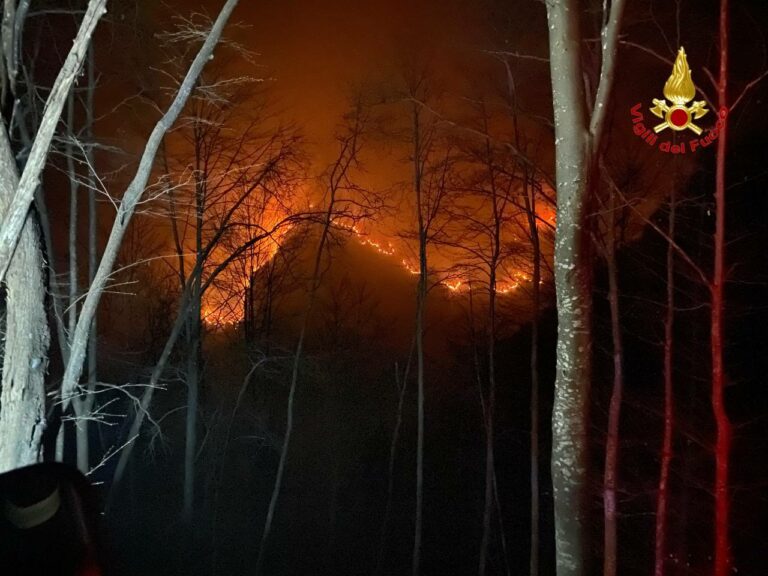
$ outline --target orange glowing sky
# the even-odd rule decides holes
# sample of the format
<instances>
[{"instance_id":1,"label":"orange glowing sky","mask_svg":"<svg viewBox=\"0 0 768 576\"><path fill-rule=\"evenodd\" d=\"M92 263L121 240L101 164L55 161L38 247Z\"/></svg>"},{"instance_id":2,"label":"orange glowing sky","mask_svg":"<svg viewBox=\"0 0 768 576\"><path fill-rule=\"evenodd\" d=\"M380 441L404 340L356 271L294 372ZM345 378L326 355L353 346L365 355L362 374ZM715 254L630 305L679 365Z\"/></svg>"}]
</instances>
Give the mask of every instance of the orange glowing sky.
<instances>
[{"instance_id":1,"label":"orange glowing sky","mask_svg":"<svg viewBox=\"0 0 768 576\"><path fill-rule=\"evenodd\" d=\"M427 61L437 108L457 122L472 124L466 113L465 98L496 98L494 115L504 115L498 93L505 88L503 70L498 62L483 51L499 32L491 28L487 6L479 9L475 2L464 0L329 0L287 0L283 2L242 2L234 18L246 27L232 29L232 36L258 54L256 73L266 79L265 88L280 121L300 127L311 164L309 176L318 175L333 160L336 152L334 133L343 114L349 110L349 95L361 86L369 98L386 100L402 83L402 70ZM375 136L368 137L361 158L364 169L354 176L363 187L385 194L389 210L356 225L351 231L363 245L391 259L404 270L413 274L417 263L415 245L405 238L413 233L415 220L408 183L410 171L408 141ZM431 267L447 289L462 292L469 277L450 268L463 257L454 250L434 249L430 251ZM529 279L530 268L507 265L501 272L496 291L501 294L513 293ZM241 313L241 304L219 299L213 293L206 305L208 316L227 322ZM536 46L535 27L524 25L519 13L512 19L518 22L520 45ZM492 128L500 139L512 137L508 118ZM407 126L407 111L390 104L382 107ZM305 188L317 198L318 183L311 180ZM218 3L212 0L208 4L208 13L215 13ZM531 14L543 17L543 11L533 4ZM552 213L541 214L550 223L554 222ZM274 252L277 245L273 242L268 251Z\"/></svg>"}]
</instances>

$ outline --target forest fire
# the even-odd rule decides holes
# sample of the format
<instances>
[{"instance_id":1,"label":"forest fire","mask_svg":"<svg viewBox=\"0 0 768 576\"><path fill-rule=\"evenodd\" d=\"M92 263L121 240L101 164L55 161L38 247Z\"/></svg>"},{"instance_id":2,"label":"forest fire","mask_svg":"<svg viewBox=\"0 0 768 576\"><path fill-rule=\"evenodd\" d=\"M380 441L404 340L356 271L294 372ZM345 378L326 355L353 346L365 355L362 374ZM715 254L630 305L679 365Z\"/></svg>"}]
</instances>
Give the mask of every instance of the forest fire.
<instances>
[{"instance_id":1,"label":"forest fire","mask_svg":"<svg viewBox=\"0 0 768 576\"><path fill-rule=\"evenodd\" d=\"M253 251L249 253L250 262L225 274L228 282L237 281L239 298L229 290L219 290L214 286L203 296L201 319L210 328L219 328L235 326L243 321L245 311L243 298L250 286L251 278L258 278L258 272L276 257L281 246L289 237L293 227L289 225L281 228L278 235L267 238L261 243L254 245ZM350 234L354 241L380 255L389 258L410 275L419 276L419 268L410 263L408 259L399 257L398 252L392 241L384 241L374 240L357 225L347 225L342 223L337 226ZM495 292L499 295L508 295L514 293L524 284L532 281L531 275L521 271L508 273L509 279L501 279L496 282ZM437 283L453 293L468 292L472 282L466 279L458 279L448 270L441 279L438 275ZM215 255L216 260L223 260L227 254ZM274 217L273 226L281 219ZM549 216L550 222L555 217ZM539 284L545 284L542 279Z\"/></svg>"},{"instance_id":2,"label":"forest fire","mask_svg":"<svg viewBox=\"0 0 768 576\"><path fill-rule=\"evenodd\" d=\"M766 301L768 78L768 5L765 1L549 0L202 1L5 0L0 37L0 468L0 572L71 576L83 565L105 574L183 574L187 576L401 575L480 576L763 576L768 539L768 387L768 307Z\"/></svg>"}]
</instances>

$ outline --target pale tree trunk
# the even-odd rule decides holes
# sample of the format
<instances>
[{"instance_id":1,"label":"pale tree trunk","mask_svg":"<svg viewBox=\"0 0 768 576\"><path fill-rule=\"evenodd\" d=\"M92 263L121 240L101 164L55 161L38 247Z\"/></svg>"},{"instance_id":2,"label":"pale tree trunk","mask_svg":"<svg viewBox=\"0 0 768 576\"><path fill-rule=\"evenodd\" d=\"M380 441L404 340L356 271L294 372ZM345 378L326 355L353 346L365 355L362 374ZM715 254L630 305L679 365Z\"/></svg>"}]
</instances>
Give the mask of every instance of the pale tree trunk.
<instances>
[{"instance_id":1,"label":"pale tree trunk","mask_svg":"<svg viewBox=\"0 0 768 576\"><path fill-rule=\"evenodd\" d=\"M0 472L37 462L41 456L42 436L46 426L44 377L47 369L49 336L44 300L43 262L39 244L39 233L33 218L27 215L4 281L6 313L2 358L2 380L0 396ZM18 183L18 173L5 130L0 133L0 214L6 215Z\"/></svg>"},{"instance_id":2,"label":"pale tree trunk","mask_svg":"<svg viewBox=\"0 0 768 576\"><path fill-rule=\"evenodd\" d=\"M30 206L34 198L45 163L50 145L68 95L85 57L86 50L99 19L106 11L106 0L90 0L76 37L50 92L39 128L33 142L27 162L17 184L13 198L5 210L0 225L0 283L4 279L18 239L26 221ZM7 37L4 31L4 37L7 42Z\"/></svg>"},{"instance_id":3,"label":"pale tree trunk","mask_svg":"<svg viewBox=\"0 0 768 576\"><path fill-rule=\"evenodd\" d=\"M608 212L606 257L609 283L608 299L610 308L614 374L612 391L609 408L603 484L604 520L604 553L603 576L617 576L617 490L619 459L620 421L624 385L623 372L623 351L621 334L618 272L616 259L615 218L615 192L611 189Z\"/></svg>"},{"instance_id":4,"label":"pale tree trunk","mask_svg":"<svg viewBox=\"0 0 768 576\"><path fill-rule=\"evenodd\" d=\"M716 464L715 479L715 545L714 576L728 576L731 572L731 561L729 532L730 510L729 487L729 463L732 441L731 423L724 404L723 328L725 269L725 235L726 187L725 180L727 144L727 121L719 133L716 157L716 225L714 241L714 275L711 288L712 297L711 312L712 398L712 404L717 430L715 453ZM729 0L720 0L720 66L718 88L718 104L720 109L727 109Z\"/></svg>"},{"instance_id":5,"label":"pale tree trunk","mask_svg":"<svg viewBox=\"0 0 768 576\"><path fill-rule=\"evenodd\" d=\"M613 81L619 30L626 0L614 0L606 17L601 35L601 65L597 90L591 115L587 113L581 52L583 48L579 21L582 10L578 0L552 0L547 3L551 74L555 127L557 203L558 207L554 258L558 319L557 359L553 416L552 474L555 517L556 562L558 576L585 576L588 570L589 552L588 492L589 480L588 433L589 425L589 403L592 372L592 267L587 216L596 163L600 148Z\"/></svg>"},{"instance_id":6,"label":"pale tree trunk","mask_svg":"<svg viewBox=\"0 0 768 576\"><path fill-rule=\"evenodd\" d=\"M586 111L580 63L581 39L578 22L580 13L576 2L552 2L548 8L556 145L557 221L554 260L554 270L558 317L558 328L555 394L552 418L553 435L552 456L552 473L555 519L556 563L558 576L586 576L588 556L588 416L592 361L592 269L586 220L588 197L589 155Z\"/></svg>"},{"instance_id":7,"label":"pale tree trunk","mask_svg":"<svg viewBox=\"0 0 768 576\"><path fill-rule=\"evenodd\" d=\"M96 247L95 196L95 178L91 175L95 168L92 147L92 132L94 116L95 68L93 46L89 43L86 63L87 77L86 97L84 105L84 132L86 140L85 146L76 149L75 142L76 122L74 90L70 92L67 104L67 141L65 147L68 174L70 183L70 212L68 245L69 257L69 299L67 319L67 347L71 348L71 339L76 330L78 311L79 287L78 244L80 177L89 183L88 198L88 270L89 284L93 280L97 263ZM88 354L88 382L81 394L73 399L73 407L75 414L76 451L77 467L81 472L86 473L90 470L89 418L93 409L96 380L96 336L94 319L89 337ZM64 425L61 425L57 439L57 459L63 460ZM81 153L87 175L81 177L76 166L76 159ZM66 362L69 354L64 356Z\"/></svg>"},{"instance_id":8,"label":"pale tree trunk","mask_svg":"<svg viewBox=\"0 0 768 576\"><path fill-rule=\"evenodd\" d=\"M88 84L87 91L85 116L86 128L85 132L87 141L85 148L86 161L89 168L89 175L85 180L89 182L88 201L88 274L89 285L93 282L98 264L96 189L96 183L93 173L95 169L95 160L93 152L94 102L94 94L96 87L94 46L90 44L86 63ZM87 358L88 365L87 372L87 395L85 399L84 411L90 415L95 401L95 391L98 375L97 318L94 314L89 335ZM85 439L86 454L84 458L85 462L90 462L90 450L87 433Z\"/></svg>"},{"instance_id":9,"label":"pale tree trunk","mask_svg":"<svg viewBox=\"0 0 768 576\"><path fill-rule=\"evenodd\" d=\"M669 478L671 462L673 457L674 409L674 382L673 369L675 298L674 253L676 206L676 186L673 186L670 201L670 210L667 234L669 238L667 250L667 281L664 350L664 421L659 481L658 486L655 528L655 551L654 576L664 576L667 545L667 530L669 491Z\"/></svg>"},{"instance_id":10,"label":"pale tree trunk","mask_svg":"<svg viewBox=\"0 0 768 576\"><path fill-rule=\"evenodd\" d=\"M68 248L68 280L67 347L71 349L71 339L76 331L79 293L78 246L78 206L80 183L75 161L76 150L75 145L75 99L74 90L68 95L66 120L67 126L65 151L70 191ZM89 411L87 396L82 394L72 399L75 416L76 454L77 466L80 471L86 474L89 470L89 445L88 441L89 425ZM62 422L57 439L57 456L63 459L64 426Z\"/></svg>"}]
</instances>

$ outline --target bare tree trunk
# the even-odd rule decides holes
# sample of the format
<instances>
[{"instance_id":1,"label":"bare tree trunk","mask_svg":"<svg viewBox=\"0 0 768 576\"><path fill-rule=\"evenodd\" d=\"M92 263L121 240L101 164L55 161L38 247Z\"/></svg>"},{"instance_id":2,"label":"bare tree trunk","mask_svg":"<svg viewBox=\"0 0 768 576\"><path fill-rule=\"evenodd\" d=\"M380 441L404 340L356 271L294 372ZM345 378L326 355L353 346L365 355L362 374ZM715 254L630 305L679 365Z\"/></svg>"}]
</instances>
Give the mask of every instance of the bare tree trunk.
<instances>
[{"instance_id":1,"label":"bare tree trunk","mask_svg":"<svg viewBox=\"0 0 768 576\"><path fill-rule=\"evenodd\" d=\"M67 328L68 341L66 345L71 349L71 339L74 335L77 323L79 291L78 240L78 219L80 182L75 160L76 150L74 145L75 139L75 98L74 91L70 91L67 101L67 112L66 121L67 127L65 151L70 191L68 248L68 278L69 284L68 293ZM78 470L85 474L89 471L89 444L88 440L89 428L87 397L81 394L73 398L73 406L75 414L76 456ZM64 427L62 422L60 434L64 433ZM63 447L61 456L63 459Z\"/></svg>"},{"instance_id":2,"label":"bare tree trunk","mask_svg":"<svg viewBox=\"0 0 768 576\"><path fill-rule=\"evenodd\" d=\"M615 194L612 188L609 203L606 253L609 284L609 302L611 321L614 377L609 409L605 459L603 495L604 505L604 553L603 576L616 576L617 566L617 508L616 499L619 455L620 421L624 383L623 376L623 352L620 323L620 311L618 277L616 257L615 222Z\"/></svg>"},{"instance_id":3,"label":"bare tree trunk","mask_svg":"<svg viewBox=\"0 0 768 576\"><path fill-rule=\"evenodd\" d=\"M671 462L673 457L674 393L673 359L675 304L675 293L674 248L676 208L676 187L673 186L670 201L670 210L667 234L670 240L667 249L667 294L665 324L664 355L664 423L661 453L661 463L657 497L657 506L655 528L655 553L654 576L664 576L665 570L669 490L668 486Z\"/></svg>"},{"instance_id":4,"label":"bare tree trunk","mask_svg":"<svg viewBox=\"0 0 768 576\"><path fill-rule=\"evenodd\" d=\"M726 185L725 181L727 142L727 121L719 133L716 160L716 226L714 242L714 275L711 289L712 295L711 330L712 378L712 404L717 430L715 454L716 461L715 484L715 547L714 576L728 576L731 572L731 564L729 530L730 512L729 485L729 463L732 441L731 423L724 404L723 329L725 272L725 237ZM720 66L718 88L718 104L720 109L727 109L729 0L720 0Z\"/></svg>"},{"instance_id":5,"label":"bare tree trunk","mask_svg":"<svg viewBox=\"0 0 768 576\"><path fill-rule=\"evenodd\" d=\"M174 324L158 360L150 376L149 382L142 394L134 421L132 423L128 437L129 441L122 451L113 478L113 488L122 479L134 446L133 440L139 435L144 419L147 415L154 393L161 379L177 341L181 336L185 328L191 303L192 282L185 282L179 301L178 310ZM202 294L208 289L222 271L241 255L248 246L271 236L280 225L250 240L245 244L227 256L207 277L201 288ZM197 273L197 268L192 271L193 275Z\"/></svg>"},{"instance_id":6,"label":"bare tree trunk","mask_svg":"<svg viewBox=\"0 0 768 576\"><path fill-rule=\"evenodd\" d=\"M332 215L334 201L332 196L315 257L308 305L294 355L292 369L291 380L286 411L286 427L275 481L262 534L255 571L256 576L260 575L264 562L267 542L271 531L277 504L282 487L290 442L293 430L294 406L299 372L309 320L316 298L317 289L319 285L320 271L322 256L327 241Z\"/></svg>"},{"instance_id":7,"label":"bare tree trunk","mask_svg":"<svg viewBox=\"0 0 768 576\"><path fill-rule=\"evenodd\" d=\"M418 396L417 413L416 499L414 536L414 544L412 560L412 576L418 576L420 572L422 541L423 497L424 428L424 381L425 377L424 366L424 321L427 292L427 242L422 190L422 154L420 116L418 105L414 103L413 112L414 191L416 196L416 205L418 225L419 259L419 277L417 286L415 339L416 343L417 373L417 392Z\"/></svg>"},{"instance_id":8,"label":"bare tree trunk","mask_svg":"<svg viewBox=\"0 0 768 576\"><path fill-rule=\"evenodd\" d=\"M19 240L8 267L5 283L6 315L0 399L0 472L37 462L41 456L42 435L46 427L44 378L48 364L49 333L44 302L43 262L39 244L38 230L33 219L27 215ZM0 134L0 214L6 216L18 184L18 173L8 139L4 130Z\"/></svg>"},{"instance_id":9,"label":"bare tree trunk","mask_svg":"<svg viewBox=\"0 0 768 576\"><path fill-rule=\"evenodd\" d=\"M408 358L401 382L398 381L399 377L397 363L395 367L396 383L398 383L398 401L395 424L390 444L388 467L388 476L387 495L380 537L376 568L374 572L375 576L380 576L383 570L385 553L394 493L394 477L398 443L402 426L403 412L411 363L415 341L411 345Z\"/></svg>"},{"instance_id":10,"label":"bare tree trunk","mask_svg":"<svg viewBox=\"0 0 768 576\"><path fill-rule=\"evenodd\" d=\"M526 169L524 175L524 184L526 188L525 204L532 245L533 317L531 327L531 340L530 359L531 381L530 416L531 420L530 431L530 468L531 516L530 535L531 539L530 548L530 576L538 576L539 570L540 532L539 448L539 378L538 361L539 339L539 316L541 304L541 269L540 242L536 217L536 202L534 186L529 182L529 177Z\"/></svg>"},{"instance_id":11,"label":"bare tree trunk","mask_svg":"<svg viewBox=\"0 0 768 576\"><path fill-rule=\"evenodd\" d=\"M479 576L485 576L491 532L491 518L494 505L495 470L494 453L494 437L495 429L494 420L496 388L494 369L495 357L495 272L492 272L489 295L489 321L491 325L489 329L489 379L488 397L485 409L486 460L485 477L483 525L478 572Z\"/></svg>"},{"instance_id":12,"label":"bare tree trunk","mask_svg":"<svg viewBox=\"0 0 768 576\"><path fill-rule=\"evenodd\" d=\"M580 11L576 2L557 1L548 4L550 32L550 61L552 76L556 147L556 172L558 209L555 248L555 282L558 316L557 361L553 415L552 475L555 515L556 564L558 576L586 576L588 559L588 472L589 466L588 443L589 402L592 371L592 271L586 215L589 192L589 155L584 91L580 65L581 39L579 24Z\"/></svg>"},{"instance_id":13,"label":"bare tree trunk","mask_svg":"<svg viewBox=\"0 0 768 576\"><path fill-rule=\"evenodd\" d=\"M191 522L194 503L195 471L195 461L197 442L197 421L200 375L200 306L199 287L195 286L187 322L188 343L186 380L187 388L187 395L185 441L184 474L183 507L182 516L186 522Z\"/></svg>"},{"instance_id":14,"label":"bare tree trunk","mask_svg":"<svg viewBox=\"0 0 768 576\"><path fill-rule=\"evenodd\" d=\"M551 74L555 128L555 157L558 213L554 253L555 265L554 270L558 315L557 368L553 412L552 478L555 514L556 563L558 576L585 576L588 570L589 554L589 504L588 497L589 463L588 448L589 404L592 370L592 266L587 214L614 80L619 30L627 0L614 0L604 15L601 37L601 65L594 103L588 114L581 54L583 41L579 22L582 11L578 0L550 0L547 4Z\"/></svg>"},{"instance_id":15,"label":"bare tree trunk","mask_svg":"<svg viewBox=\"0 0 768 576\"><path fill-rule=\"evenodd\" d=\"M183 517L187 523L191 521L194 502L195 470L195 462L197 439L197 421L200 380L201 324L202 301L201 279L204 262L203 229L206 207L207 173L202 168L200 146L204 143L197 137L195 143L197 160L195 174L195 246L196 262L193 270L191 302L187 324L187 340L188 348L186 380L187 390L186 428L185 443L183 509Z\"/></svg>"},{"instance_id":16,"label":"bare tree trunk","mask_svg":"<svg viewBox=\"0 0 768 576\"><path fill-rule=\"evenodd\" d=\"M474 289L470 280L469 284L469 311L470 337L473 353L473 362L481 412L481 416L484 430L487 424L486 409L486 403L482 383L482 377L478 352L476 335L474 325ZM502 549L506 575L510 576L511 572L504 520L500 503L497 475L494 464L493 475L493 488L494 500L497 516L499 523L500 541Z\"/></svg>"},{"instance_id":17,"label":"bare tree trunk","mask_svg":"<svg viewBox=\"0 0 768 576\"><path fill-rule=\"evenodd\" d=\"M94 102L94 95L96 87L94 47L90 43L86 62L88 83L85 116L86 128L85 132L87 140L85 148L86 160L90 169L87 181L89 182L88 197L88 278L90 286L94 279L98 264L97 221L96 194L96 183L92 173L95 169L95 160L93 152ZM92 411L95 400L94 394L98 377L97 315L94 315L89 336L87 357L88 365L87 388L88 394L85 400L85 410L89 415Z\"/></svg>"},{"instance_id":18,"label":"bare tree trunk","mask_svg":"<svg viewBox=\"0 0 768 576\"><path fill-rule=\"evenodd\" d=\"M494 453L496 388L495 369L496 313L496 294L497 272L500 256L501 247L502 219L503 215L500 209L491 154L490 141L486 138L486 150L487 166L490 180L492 211L492 250L489 266L489 299L488 320L489 324L488 335L488 398L485 409L486 459L483 528L480 551L478 572L479 576L485 576L491 532L491 519L495 495L495 483L496 479Z\"/></svg>"}]
</instances>

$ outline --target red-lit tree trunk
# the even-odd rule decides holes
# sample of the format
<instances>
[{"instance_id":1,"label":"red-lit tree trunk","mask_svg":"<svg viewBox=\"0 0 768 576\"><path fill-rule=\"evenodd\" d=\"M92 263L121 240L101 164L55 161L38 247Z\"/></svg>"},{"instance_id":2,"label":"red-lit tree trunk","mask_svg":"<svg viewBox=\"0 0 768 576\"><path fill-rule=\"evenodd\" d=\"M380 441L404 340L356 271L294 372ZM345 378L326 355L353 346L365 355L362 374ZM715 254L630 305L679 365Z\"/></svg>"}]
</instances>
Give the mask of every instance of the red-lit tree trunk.
<instances>
[{"instance_id":1,"label":"red-lit tree trunk","mask_svg":"<svg viewBox=\"0 0 768 576\"><path fill-rule=\"evenodd\" d=\"M712 406L716 423L717 433L715 456L716 465L715 478L715 549L714 576L728 576L731 571L729 532L730 506L729 493L729 462L732 439L731 423L724 404L723 331L725 266L725 179L727 143L727 123L724 123L719 135L716 158L716 186L715 190L716 212L716 225L714 241L714 273L711 289L711 303ZM718 104L720 109L727 109L729 0L720 0L720 64L718 88Z\"/></svg>"},{"instance_id":2,"label":"red-lit tree trunk","mask_svg":"<svg viewBox=\"0 0 768 576\"><path fill-rule=\"evenodd\" d=\"M674 406L673 381L674 308L675 302L674 249L676 206L676 189L673 185L670 201L670 209L668 229L667 233L669 238L667 250L667 294L665 324L664 353L664 421L660 471L657 498L657 505L655 527L655 551L654 576L664 576L665 569L669 491L669 479L670 467L673 456Z\"/></svg>"},{"instance_id":3,"label":"red-lit tree trunk","mask_svg":"<svg viewBox=\"0 0 768 576\"><path fill-rule=\"evenodd\" d=\"M618 274L616 258L615 221L615 191L611 189L608 213L606 256L609 285L608 297L610 310L614 374L612 392L609 407L604 470L603 498L604 504L604 553L603 576L616 576L617 570L617 504L616 499L619 462L620 419L624 384L623 373L623 350L621 334Z\"/></svg>"}]
</instances>

